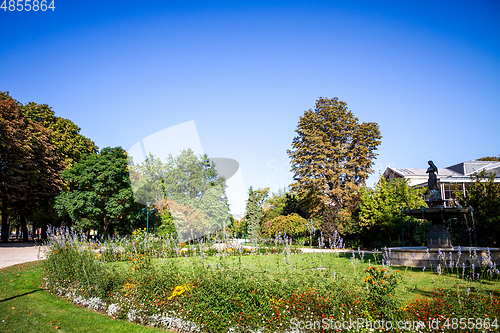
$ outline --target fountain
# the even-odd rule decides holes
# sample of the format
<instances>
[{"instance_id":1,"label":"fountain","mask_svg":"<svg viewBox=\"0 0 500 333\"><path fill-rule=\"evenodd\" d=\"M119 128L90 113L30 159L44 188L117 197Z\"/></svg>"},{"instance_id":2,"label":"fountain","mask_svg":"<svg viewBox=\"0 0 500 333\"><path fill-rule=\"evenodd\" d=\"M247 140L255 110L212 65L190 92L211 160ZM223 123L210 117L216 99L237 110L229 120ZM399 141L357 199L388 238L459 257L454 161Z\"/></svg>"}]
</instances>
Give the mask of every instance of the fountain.
<instances>
[{"instance_id":1,"label":"fountain","mask_svg":"<svg viewBox=\"0 0 500 333\"><path fill-rule=\"evenodd\" d=\"M445 226L444 222L452 218L464 218L467 222L466 215L471 212L471 208L463 208L462 206L452 207L445 207L438 190L437 185L437 178L436 173L439 171L432 161L429 161L429 167L427 171L429 174L428 186L430 193L430 197L426 202L429 207L422 207L419 209L408 209L403 212L405 215L427 220L431 222L431 227L427 235L427 247L398 247L390 248L387 256L391 265L398 265L416 267L436 267L443 262L448 266L462 267L464 263L469 268L473 263L476 267L481 264L487 264L490 260L497 264L500 264L500 249L496 248L476 247L471 246L459 247L453 247L451 240L451 235Z\"/></svg>"}]
</instances>

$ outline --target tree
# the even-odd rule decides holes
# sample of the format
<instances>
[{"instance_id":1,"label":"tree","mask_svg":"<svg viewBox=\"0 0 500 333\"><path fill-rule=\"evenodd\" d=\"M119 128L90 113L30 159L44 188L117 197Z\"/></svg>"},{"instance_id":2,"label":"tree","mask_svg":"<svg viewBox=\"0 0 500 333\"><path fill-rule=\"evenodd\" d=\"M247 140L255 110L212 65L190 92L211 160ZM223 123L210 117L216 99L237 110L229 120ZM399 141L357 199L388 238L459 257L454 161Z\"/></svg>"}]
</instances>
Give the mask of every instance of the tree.
<instances>
[{"instance_id":1,"label":"tree","mask_svg":"<svg viewBox=\"0 0 500 333\"><path fill-rule=\"evenodd\" d=\"M476 160L478 161L500 161L500 155L496 157L489 156L485 157L483 157Z\"/></svg>"},{"instance_id":2,"label":"tree","mask_svg":"<svg viewBox=\"0 0 500 333\"><path fill-rule=\"evenodd\" d=\"M359 190L360 186L364 185L368 176L373 170L371 169L381 137L378 125L374 123L359 123L357 118L349 111L345 102L339 101L336 97L332 99L322 98L318 99L314 110L306 111L299 121L296 131L297 135L293 140L292 149L288 151L291 161L294 178L292 188L303 200L307 201L313 214L319 214L328 208L338 211L350 205L351 195Z\"/></svg>"},{"instance_id":3,"label":"tree","mask_svg":"<svg viewBox=\"0 0 500 333\"><path fill-rule=\"evenodd\" d=\"M9 216L12 210L11 203L25 199L29 184L23 176L24 174L23 165L27 165L27 153L29 150L29 144L27 134L24 130L25 125L16 103L8 94L2 93L0 101L0 194L2 205L2 242L8 242L10 225L9 224Z\"/></svg>"},{"instance_id":4,"label":"tree","mask_svg":"<svg viewBox=\"0 0 500 333\"><path fill-rule=\"evenodd\" d=\"M249 189L249 195L246 206L246 212L244 217L247 228L247 233L250 238L257 238L259 235L261 219L262 219L264 215L262 207L262 204L266 197L268 189L267 190L260 190L262 189L254 190L251 186Z\"/></svg>"},{"instance_id":5,"label":"tree","mask_svg":"<svg viewBox=\"0 0 500 333\"><path fill-rule=\"evenodd\" d=\"M268 237L272 237L279 234L280 232L283 237L285 233L291 237L296 238L301 236L305 236L309 231L308 225L308 221L296 213L292 213L285 216L281 215L277 217L266 222L265 225L263 234Z\"/></svg>"},{"instance_id":6,"label":"tree","mask_svg":"<svg viewBox=\"0 0 500 333\"><path fill-rule=\"evenodd\" d=\"M289 194L285 189L281 189L276 193L272 193L271 197L266 200L263 205L263 214L262 223L265 227L266 222L275 218L282 215L286 205L287 201L287 195ZM265 233L264 229L262 232Z\"/></svg>"},{"instance_id":7,"label":"tree","mask_svg":"<svg viewBox=\"0 0 500 333\"><path fill-rule=\"evenodd\" d=\"M426 205L422 197L424 189L409 186L408 181L404 179L398 178L392 179L388 181L382 176L374 189L362 188L360 192L361 196L361 201L359 205L359 214L358 216L359 226L365 230L378 231L382 232L384 238L389 239L395 234L399 236L400 232L402 215L401 209L416 209Z\"/></svg>"},{"instance_id":8,"label":"tree","mask_svg":"<svg viewBox=\"0 0 500 333\"><path fill-rule=\"evenodd\" d=\"M49 204L61 189L61 180L60 176L63 166L62 161L57 154L51 140L51 132L40 124L36 123L24 118L19 109L19 104L6 93L0 93L0 166L1 170L0 179L0 199L2 203L2 241L8 241L9 219L9 213L17 212L23 231L23 239L28 240L26 221L26 216L43 206Z\"/></svg>"},{"instance_id":9,"label":"tree","mask_svg":"<svg viewBox=\"0 0 500 333\"><path fill-rule=\"evenodd\" d=\"M475 224L478 241L486 246L494 245L498 247L500 234L500 185L495 182L495 174L488 174L484 171L471 175L472 184L467 189L466 196L459 190L455 191L457 201L464 207L472 207L474 211Z\"/></svg>"},{"instance_id":10,"label":"tree","mask_svg":"<svg viewBox=\"0 0 500 333\"><path fill-rule=\"evenodd\" d=\"M143 163L137 164L131 163L131 177L135 198L140 202L156 202L159 210L164 210L161 206L167 204L169 209L163 219L169 225L168 213L175 223L178 237L182 239L193 238L217 231L230 224L231 219L225 194L226 183L225 178L219 175L214 162L210 160L207 155L196 156L191 149L183 150L178 156L168 156L165 163L150 153ZM169 227L167 225L161 229L166 232ZM193 234L189 231L185 228L193 229Z\"/></svg>"},{"instance_id":11,"label":"tree","mask_svg":"<svg viewBox=\"0 0 500 333\"><path fill-rule=\"evenodd\" d=\"M51 107L46 104L39 104L31 102L23 105L19 103L20 110L24 118L36 123L40 124L51 131L51 140L55 147L56 153L64 160L65 168L70 168L76 163L81 160L82 156L89 155L97 152L98 148L92 140L80 134L81 128L68 119L57 117Z\"/></svg>"},{"instance_id":12,"label":"tree","mask_svg":"<svg viewBox=\"0 0 500 333\"><path fill-rule=\"evenodd\" d=\"M114 232L127 233L136 227L141 217L141 206L134 201L133 193L130 183L126 153L121 147L111 148L107 147L101 150L100 154L93 154L85 157L71 168L63 171L63 180L68 183L69 189L63 192L56 198L55 207L60 215L68 213L76 228L87 231L92 228L99 229L107 234L113 234Z\"/></svg>"}]
</instances>

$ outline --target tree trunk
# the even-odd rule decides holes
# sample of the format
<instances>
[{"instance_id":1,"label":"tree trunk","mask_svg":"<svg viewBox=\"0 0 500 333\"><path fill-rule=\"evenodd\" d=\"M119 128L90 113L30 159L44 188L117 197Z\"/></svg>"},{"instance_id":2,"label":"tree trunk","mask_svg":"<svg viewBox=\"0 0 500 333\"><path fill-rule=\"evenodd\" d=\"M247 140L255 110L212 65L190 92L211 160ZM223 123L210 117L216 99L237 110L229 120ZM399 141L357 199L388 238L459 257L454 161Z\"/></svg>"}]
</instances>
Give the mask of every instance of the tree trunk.
<instances>
[{"instance_id":1,"label":"tree trunk","mask_svg":"<svg viewBox=\"0 0 500 333\"><path fill-rule=\"evenodd\" d=\"M21 211L19 215L20 215L21 228L23 235L23 242L28 242L28 233L25 216L24 212Z\"/></svg>"},{"instance_id":2,"label":"tree trunk","mask_svg":"<svg viewBox=\"0 0 500 333\"><path fill-rule=\"evenodd\" d=\"M106 216L104 216L103 220L103 224L104 234L106 234L108 230L109 224L109 218Z\"/></svg>"},{"instance_id":3,"label":"tree trunk","mask_svg":"<svg viewBox=\"0 0 500 333\"><path fill-rule=\"evenodd\" d=\"M2 206L2 231L1 236L2 242L8 242L9 236L10 226L8 222L9 217L7 208L7 204L4 199Z\"/></svg>"}]
</instances>

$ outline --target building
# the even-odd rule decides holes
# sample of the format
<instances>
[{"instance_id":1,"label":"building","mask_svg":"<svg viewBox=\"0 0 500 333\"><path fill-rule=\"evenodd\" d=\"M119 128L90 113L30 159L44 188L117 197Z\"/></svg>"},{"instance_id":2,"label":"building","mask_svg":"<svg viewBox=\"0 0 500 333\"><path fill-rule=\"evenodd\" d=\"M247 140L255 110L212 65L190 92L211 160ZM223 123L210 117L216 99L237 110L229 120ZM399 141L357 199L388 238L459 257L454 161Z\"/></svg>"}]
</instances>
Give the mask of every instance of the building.
<instances>
[{"instance_id":1,"label":"building","mask_svg":"<svg viewBox=\"0 0 500 333\"><path fill-rule=\"evenodd\" d=\"M456 189L465 191L472 182L470 177L474 174L484 171L489 174L493 173L496 175L495 182L500 184L500 162L496 161L467 161L438 170L438 184L442 199L445 200L445 206L450 206L455 197L453 193ZM397 178L403 178L408 180L410 186L416 186L427 187L428 174L426 173L427 169L392 168L388 166L383 175L386 180Z\"/></svg>"}]
</instances>

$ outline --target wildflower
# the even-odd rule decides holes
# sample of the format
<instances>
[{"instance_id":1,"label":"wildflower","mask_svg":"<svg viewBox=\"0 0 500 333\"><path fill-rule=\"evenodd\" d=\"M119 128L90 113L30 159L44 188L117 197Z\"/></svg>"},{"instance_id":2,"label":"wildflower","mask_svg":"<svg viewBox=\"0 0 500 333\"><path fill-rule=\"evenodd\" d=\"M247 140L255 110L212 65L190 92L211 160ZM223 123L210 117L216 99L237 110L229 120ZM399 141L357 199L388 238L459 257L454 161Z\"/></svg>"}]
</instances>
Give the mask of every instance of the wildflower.
<instances>
[{"instance_id":1,"label":"wildflower","mask_svg":"<svg viewBox=\"0 0 500 333\"><path fill-rule=\"evenodd\" d=\"M172 293L172 295L168 297L168 300L170 300L177 296L181 295L182 294L186 291L189 291L192 287L192 283L187 284L182 286L176 286Z\"/></svg>"}]
</instances>

